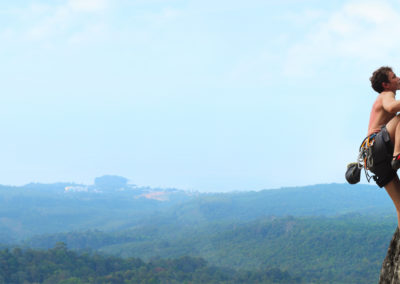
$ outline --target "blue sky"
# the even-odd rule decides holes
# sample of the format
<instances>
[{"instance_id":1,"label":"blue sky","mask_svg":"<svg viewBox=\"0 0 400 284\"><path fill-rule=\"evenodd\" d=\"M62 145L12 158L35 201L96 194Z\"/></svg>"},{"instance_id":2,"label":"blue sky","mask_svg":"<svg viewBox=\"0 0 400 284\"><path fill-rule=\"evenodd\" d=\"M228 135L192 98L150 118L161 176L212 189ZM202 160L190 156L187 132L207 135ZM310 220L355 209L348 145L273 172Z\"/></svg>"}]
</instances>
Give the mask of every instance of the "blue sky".
<instances>
[{"instance_id":1,"label":"blue sky","mask_svg":"<svg viewBox=\"0 0 400 284\"><path fill-rule=\"evenodd\" d=\"M342 182L347 163L355 160L359 143L366 134L370 108L376 96L367 80L374 69L387 64L398 70L400 43L400 1L319 1L309 0L261 1L84 0L30 1L0 2L0 75L1 88L0 105L1 141L0 184L20 185L31 182L73 182L91 184L96 176L115 174L127 177L134 184L208 191L255 190L322 183Z\"/></svg>"}]
</instances>

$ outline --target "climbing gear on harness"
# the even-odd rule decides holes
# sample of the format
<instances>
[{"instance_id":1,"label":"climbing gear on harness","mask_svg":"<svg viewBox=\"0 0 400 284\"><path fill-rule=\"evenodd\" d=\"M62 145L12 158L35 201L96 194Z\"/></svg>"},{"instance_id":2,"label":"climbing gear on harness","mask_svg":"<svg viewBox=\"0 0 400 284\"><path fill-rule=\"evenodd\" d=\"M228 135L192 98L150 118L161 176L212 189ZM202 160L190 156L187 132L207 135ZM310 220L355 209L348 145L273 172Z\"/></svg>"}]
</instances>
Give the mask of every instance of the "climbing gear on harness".
<instances>
[{"instance_id":1,"label":"climbing gear on harness","mask_svg":"<svg viewBox=\"0 0 400 284\"><path fill-rule=\"evenodd\" d=\"M366 137L362 142L359 148L359 152L357 162L348 164L347 169L345 175L346 180L351 184L355 184L360 181L360 177L361 169L364 168L365 175L368 182L372 178L368 172L369 170L373 169L374 165L374 161L372 151L374 145L375 139L376 134L373 134Z\"/></svg>"},{"instance_id":2,"label":"climbing gear on harness","mask_svg":"<svg viewBox=\"0 0 400 284\"><path fill-rule=\"evenodd\" d=\"M374 161L372 153L376 134L373 134L366 137L361 144L360 149L359 147L358 163L360 168L364 168L364 171L368 182L370 181L371 177L367 171L373 169L374 165Z\"/></svg>"}]
</instances>

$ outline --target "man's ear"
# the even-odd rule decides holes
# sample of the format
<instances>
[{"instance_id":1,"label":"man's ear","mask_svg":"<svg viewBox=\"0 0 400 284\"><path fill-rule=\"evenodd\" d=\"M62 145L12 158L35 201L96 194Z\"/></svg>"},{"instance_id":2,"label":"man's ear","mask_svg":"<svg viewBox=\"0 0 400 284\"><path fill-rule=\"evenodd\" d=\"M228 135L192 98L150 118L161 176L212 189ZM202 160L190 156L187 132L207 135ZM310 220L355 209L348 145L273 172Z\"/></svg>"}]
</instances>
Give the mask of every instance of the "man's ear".
<instances>
[{"instance_id":1,"label":"man's ear","mask_svg":"<svg viewBox=\"0 0 400 284\"><path fill-rule=\"evenodd\" d=\"M382 86L385 91L389 86L389 82L382 82Z\"/></svg>"}]
</instances>

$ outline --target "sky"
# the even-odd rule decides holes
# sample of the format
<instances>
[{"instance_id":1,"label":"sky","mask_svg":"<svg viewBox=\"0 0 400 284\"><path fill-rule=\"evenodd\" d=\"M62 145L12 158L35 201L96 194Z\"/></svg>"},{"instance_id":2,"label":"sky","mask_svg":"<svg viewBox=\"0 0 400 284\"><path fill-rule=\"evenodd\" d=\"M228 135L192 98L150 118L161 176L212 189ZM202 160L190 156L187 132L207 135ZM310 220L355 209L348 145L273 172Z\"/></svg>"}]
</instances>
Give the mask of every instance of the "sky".
<instances>
[{"instance_id":1,"label":"sky","mask_svg":"<svg viewBox=\"0 0 400 284\"><path fill-rule=\"evenodd\" d=\"M381 0L377 1L255 0L240 1L230 0L23 0L0 2L0 118L1 140L0 184L21 185L33 182L49 183L58 182L93 183L95 177L110 174L123 176L138 186L169 187L206 192L244 191L327 183L343 183L346 165L356 160L360 143L366 135L370 109L376 96L370 85L369 78L374 70L386 64L400 71L400 1Z\"/></svg>"}]
</instances>

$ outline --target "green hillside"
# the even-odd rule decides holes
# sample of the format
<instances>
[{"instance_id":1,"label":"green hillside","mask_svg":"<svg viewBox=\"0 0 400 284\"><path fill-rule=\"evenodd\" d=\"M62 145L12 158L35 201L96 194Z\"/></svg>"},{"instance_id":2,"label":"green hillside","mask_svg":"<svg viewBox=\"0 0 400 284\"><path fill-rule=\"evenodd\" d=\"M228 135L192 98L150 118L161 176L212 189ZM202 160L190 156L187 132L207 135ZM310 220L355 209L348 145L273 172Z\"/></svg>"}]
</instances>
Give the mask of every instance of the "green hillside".
<instances>
[{"instance_id":1,"label":"green hillside","mask_svg":"<svg viewBox=\"0 0 400 284\"><path fill-rule=\"evenodd\" d=\"M104 182L99 185L87 186L71 184L31 184L19 187L0 186L0 243L14 243L41 234L51 234L60 232L94 230L108 231L125 230L139 225L157 222L161 224L177 222L188 225L199 225L217 221L242 222L270 216L333 216L351 213L359 213L365 215L380 215L395 214L394 208L385 191L369 185L360 185L332 184L249 192L202 194L173 189L164 189L130 186L123 188L105 188L109 183ZM79 189L78 191L66 190L66 188Z\"/></svg>"},{"instance_id":2,"label":"green hillside","mask_svg":"<svg viewBox=\"0 0 400 284\"><path fill-rule=\"evenodd\" d=\"M92 186L61 184L46 185L32 184L21 187L0 186L0 244L30 248L50 249L58 242L64 242L72 249L79 251L92 251L127 258L136 257L145 261L185 257L199 257L216 266L251 271L270 269L289 271L292 276L311 282L322 283L333 281L337 283L376 283L382 261L396 224L395 211L386 193L374 186L334 184L245 192L203 194L171 189L157 189L127 185L122 178L117 180L118 186L113 186L112 179L107 178Z\"/></svg>"},{"instance_id":3,"label":"green hillside","mask_svg":"<svg viewBox=\"0 0 400 284\"><path fill-rule=\"evenodd\" d=\"M392 234L396 226L396 219L392 217L371 218L359 215L347 215L338 217L306 217L266 218L244 223L214 223L203 226L182 226L178 223L158 224L153 224L121 232L108 233L93 231L52 235L33 238L26 245L32 247L46 248L51 247L58 241L66 242L69 247L80 250L93 249L106 254L127 257L139 257L145 260L157 258L176 258L184 256L200 257L217 266L251 270L267 267L288 271L293 275L311 281L328 281L333 280L339 283L352 283L356 280L360 283L375 283Z\"/></svg>"},{"instance_id":4,"label":"green hillside","mask_svg":"<svg viewBox=\"0 0 400 284\"><path fill-rule=\"evenodd\" d=\"M182 258L164 260L160 259L145 263L140 259L134 258L124 259L93 254L80 254L66 249L65 244L59 242L55 247L46 251L13 249L11 251L7 249L0 251L0 284L28 284L32 283L55 284L92 284L107 284L168 283L172 284L185 283L223 283L230 284L241 283L245 284L252 283L263 283L267 284L278 283L302 283L301 279L292 276L288 273L275 269L266 269L255 271L236 270L209 266L206 261L200 258L180 257Z\"/></svg>"}]
</instances>

